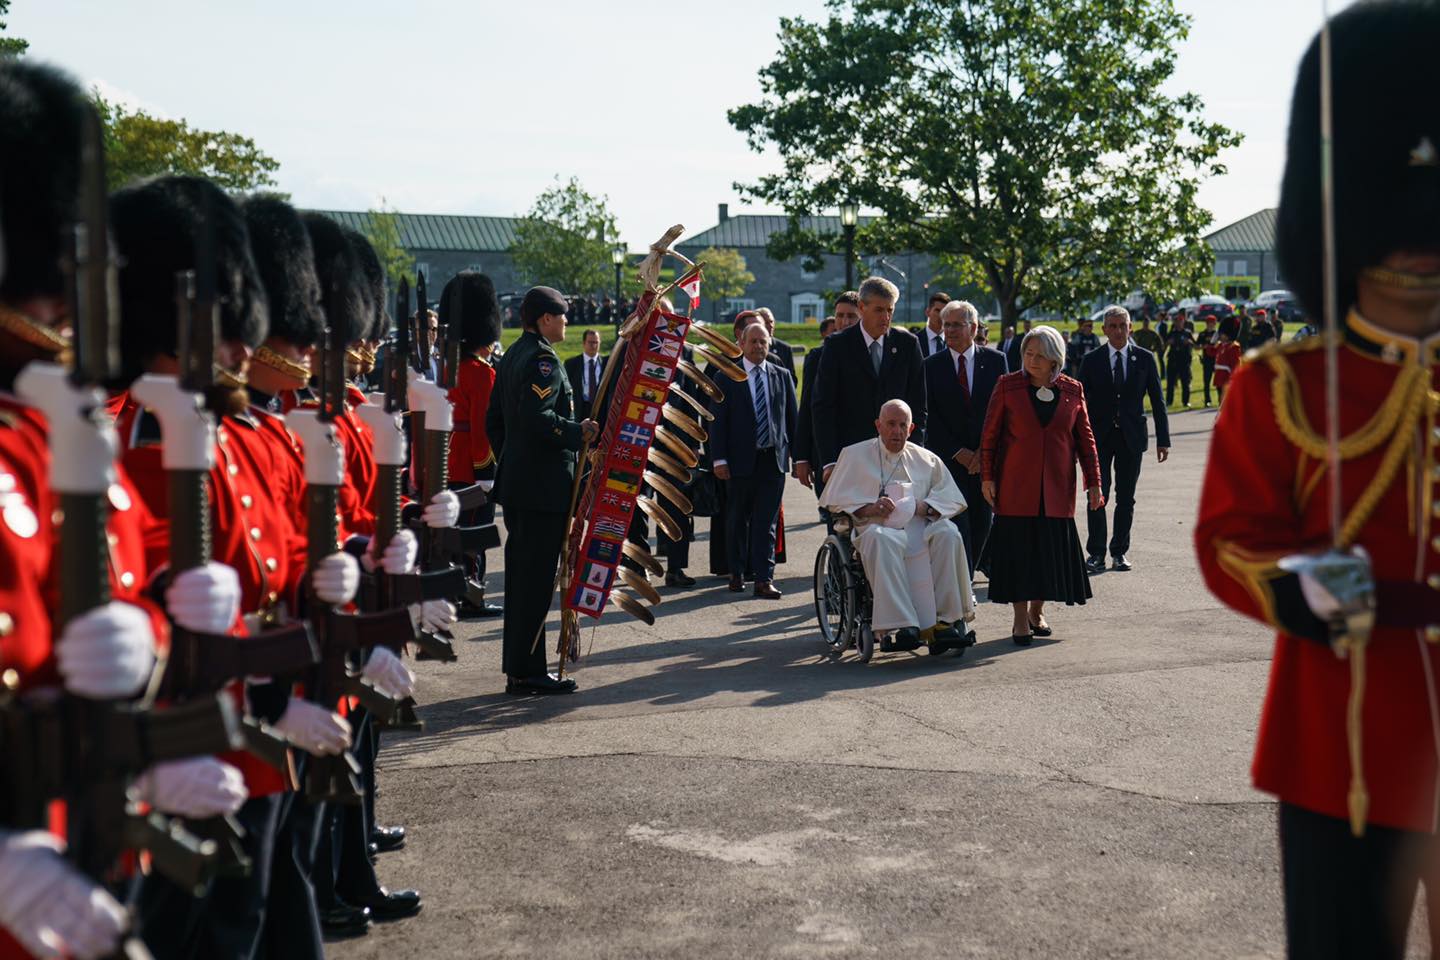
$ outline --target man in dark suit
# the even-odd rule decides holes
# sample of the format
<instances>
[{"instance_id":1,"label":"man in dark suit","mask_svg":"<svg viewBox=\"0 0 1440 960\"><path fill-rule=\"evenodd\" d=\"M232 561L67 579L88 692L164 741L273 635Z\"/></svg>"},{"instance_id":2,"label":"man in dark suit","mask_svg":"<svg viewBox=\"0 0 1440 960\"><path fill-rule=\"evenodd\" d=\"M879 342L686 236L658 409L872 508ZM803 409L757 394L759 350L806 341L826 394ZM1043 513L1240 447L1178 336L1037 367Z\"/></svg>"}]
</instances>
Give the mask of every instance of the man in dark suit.
<instances>
[{"instance_id":1,"label":"man in dark suit","mask_svg":"<svg viewBox=\"0 0 1440 960\"><path fill-rule=\"evenodd\" d=\"M591 418L592 402L604 370L605 358L600 355L600 336L596 329L586 329L582 336L582 353L565 361L565 373L571 385L576 402L576 418L582 420Z\"/></svg>"},{"instance_id":2,"label":"man in dark suit","mask_svg":"<svg viewBox=\"0 0 1440 960\"><path fill-rule=\"evenodd\" d=\"M922 356L927 358L937 353L943 353L947 348L941 321L942 310L951 301L947 293L936 291L930 294L925 312L927 321L926 325L913 331L917 335Z\"/></svg>"},{"instance_id":3,"label":"man in dark suit","mask_svg":"<svg viewBox=\"0 0 1440 960\"><path fill-rule=\"evenodd\" d=\"M726 401L715 406L715 421L711 424L710 439L715 477L728 483L726 498L726 533L731 592L743 592L743 569L750 568L755 574L754 596L771 599L782 596L773 584L777 523L797 415L794 383L790 374L767 358L771 341L763 323L752 323L743 330L740 343L743 353L742 364L749 378L743 383L720 377ZM743 556L748 544L749 558Z\"/></svg>"},{"instance_id":4,"label":"man in dark suit","mask_svg":"<svg viewBox=\"0 0 1440 960\"><path fill-rule=\"evenodd\" d=\"M1133 568L1127 556L1134 513L1134 497L1144 453L1148 447L1148 426L1142 402L1148 397L1154 414L1158 461L1164 463L1168 458L1170 443L1167 412L1161 388L1159 368L1154 354L1131 341L1131 318L1122 306L1110 306L1103 313L1102 326L1108 345L1090 352L1081 363L1080 376L1100 461L1104 502L1110 501L1112 467L1115 481L1115 520L1109 547L1115 570L1126 571ZM1088 512L1087 566L1094 573L1105 568L1106 515L1103 507Z\"/></svg>"},{"instance_id":5,"label":"man in dark suit","mask_svg":"<svg viewBox=\"0 0 1440 960\"><path fill-rule=\"evenodd\" d=\"M1021 343L1023 338L1016 331L1015 324L1004 324L1002 330L1002 339L995 347L1005 356L1007 364L1007 371L1017 371L1021 369Z\"/></svg>"},{"instance_id":6,"label":"man in dark suit","mask_svg":"<svg viewBox=\"0 0 1440 960\"><path fill-rule=\"evenodd\" d=\"M822 352L813 411L814 455L821 468L822 481L838 459L841 448L873 438L880 407L890 399L902 399L911 407L916 433L923 436L925 425L925 395L921 356L916 336L904 329L891 326L899 289L885 278L869 277L859 287L861 321L850 329L832 335Z\"/></svg>"},{"instance_id":7,"label":"man in dark suit","mask_svg":"<svg viewBox=\"0 0 1440 960\"><path fill-rule=\"evenodd\" d=\"M826 343L833 336L859 323L860 300L857 291L847 291L837 296L833 309L833 316L826 319L833 323L831 328L820 345L805 355L802 372L803 376L796 436L792 451L795 461L795 476L805 487L813 487L818 497L823 487L817 469L814 430L814 401L817 390L821 357Z\"/></svg>"},{"instance_id":8,"label":"man in dark suit","mask_svg":"<svg viewBox=\"0 0 1440 960\"><path fill-rule=\"evenodd\" d=\"M789 372L793 383L799 383L794 358L794 349L792 345L777 338L775 334L775 319L772 311L766 307L759 307L755 312L765 324L770 340L769 352L778 358L780 365Z\"/></svg>"},{"instance_id":9,"label":"man in dark suit","mask_svg":"<svg viewBox=\"0 0 1440 960\"><path fill-rule=\"evenodd\" d=\"M974 341L978 317L975 307L966 301L949 301L942 311L942 325L946 338L946 349L927 358L923 364L928 418L924 445L943 459L960 488L969 507L953 518L963 537L971 576L991 526L992 510L982 494L979 450L990 396L1000 376L1008 372L1004 355L995 349L977 346Z\"/></svg>"}]
</instances>

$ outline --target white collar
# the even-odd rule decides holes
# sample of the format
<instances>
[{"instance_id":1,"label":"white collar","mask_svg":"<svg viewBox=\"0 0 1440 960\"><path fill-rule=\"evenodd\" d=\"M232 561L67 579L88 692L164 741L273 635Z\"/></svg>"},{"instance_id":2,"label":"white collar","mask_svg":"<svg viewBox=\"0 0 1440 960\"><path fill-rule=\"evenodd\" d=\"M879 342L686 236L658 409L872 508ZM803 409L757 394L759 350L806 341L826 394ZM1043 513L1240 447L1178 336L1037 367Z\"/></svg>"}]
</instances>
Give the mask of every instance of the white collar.
<instances>
[{"instance_id":1,"label":"white collar","mask_svg":"<svg viewBox=\"0 0 1440 960\"><path fill-rule=\"evenodd\" d=\"M745 367L747 374L756 369L763 371L767 370L767 362L763 360L760 364L755 364L747 358L743 358Z\"/></svg>"},{"instance_id":2,"label":"white collar","mask_svg":"<svg viewBox=\"0 0 1440 960\"><path fill-rule=\"evenodd\" d=\"M1112 362L1115 355L1118 354L1128 354L1128 351L1131 344L1131 340L1127 340L1126 345L1118 350L1107 340L1107 349L1109 350Z\"/></svg>"},{"instance_id":3,"label":"white collar","mask_svg":"<svg viewBox=\"0 0 1440 960\"><path fill-rule=\"evenodd\" d=\"M883 336L880 338L873 338L869 335L867 330L863 327L863 323L858 323L857 326L861 329L861 333L864 340L867 352L874 343L883 341Z\"/></svg>"},{"instance_id":4,"label":"white collar","mask_svg":"<svg viewBox=\"0 0 1440 960\"><path fill-rule=\"evenodd\" d=\"M971 344L964 352L957 352L952 348L946 347L953 359L957 360L964 358L970 361L975 356L976 345L973 340Z\"/></svg>"}]
</instances>

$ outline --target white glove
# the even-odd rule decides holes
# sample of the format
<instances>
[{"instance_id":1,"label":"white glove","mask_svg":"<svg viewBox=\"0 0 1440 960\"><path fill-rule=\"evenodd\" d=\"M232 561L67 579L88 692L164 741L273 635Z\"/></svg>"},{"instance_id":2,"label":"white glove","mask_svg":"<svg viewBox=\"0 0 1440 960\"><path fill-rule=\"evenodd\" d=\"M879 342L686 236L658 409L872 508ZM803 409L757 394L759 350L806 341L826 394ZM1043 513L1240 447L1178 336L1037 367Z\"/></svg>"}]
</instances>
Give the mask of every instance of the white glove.
<instances>
[{"instance_id":1,"label":"white glove","mask_svg":"<svg viewBox=\"0 0 1440 960\"><path fill-rule=\"evenodd\" d=\"M151 805L163 812L190 818L205 818L235 813L248 797L243 776L238 769L213 757L194 757L182 760L156 764L134 781L138 799Z\"/></svg>"},{"instance_id":2,"label":"white glove","mask_svg":"<svg viewBox=\"0 0 1440 960\"><path fill-rule=\"evenodd\" d=\"M167 611L176 624L188 630L199 633L223 634L232 627L239 613L241 593L237 572L229 566L213 561L201 566L187 570L175 577L165 594Z\"/></svg>"},{"instance_id":3,"label":"white glove","mask_svg":"<svg viewBox=\"0 0 1440 960\"><path fill-rule=\"evenodd\" d=\"M56 648L58 669L68 692L94 699L114 699L133 696L145 686L153 669L155 641L150 620L143 610L129 603L112 601L71 620L65 627Z\"/></svg>"},{"instance_id":4,"label":"white glove","mask_svg":"<svg viewBox=\"0 0 1440 960\"><path fill-rule=\"evenodd\" d=\"M398 531L381 554L380 566L384 573L395 576L408 574L414 571L418 557L419 546L416 537L409 529Z\"/></svg>"},{"instance_id":5,"label":"white glove","mask_svg":"<svg viewBox=\"0 0 1440 960\"><path fill-rule=\"evenodd\" d=\"M412 622L416 628L432 633L436 633L446 629L457 621L457 612L456 607L447 600L426 600L419 604L413 604L409 606Z\"/></svg>"},{"instance_id":6,"label":"white glove","mask_svg":"<svg viewBox=\"0 0 1440 960\"><path fill-rule=\"evenodd\" d=\"M432 528L444 528L456 526L459 516L460 508L458 496L453 491L445 490L436 494L422 512L422 519L426 525Z\"/></svg>"},{"instance_id":7,"label":"white glove","mask_svg":"<svg viewBox=\"0 0 1440 960\"><path fill-rule=\"evenodd\" d=\"M35 958L51 958L66 955L82 960L91 960L114 953L128 925L127 913L110 894L73 869L60 855L61 841L44 831L25 831L0 834L0 924Z\"/></svg>"},{"instance_id":8,"label":"white glove","mask_svg":"<svg viewBox=\"0 0 1440 960\"><path fill-rule=\"evenodd\" d=\"M284 713L275 725L276 729L306 751L315 755L337 755L351 745L351 730L347 721L336 713L308 701L292 697Z\"/></svg>"},{"instance_id":9,"label":"white glove","mask_svg":"<svg viewBox=\"0 0 1440 960\"><path fill-rule=\"evenodd\" d=\"M317 567L312 575L316 596L325 603L334 604L344 604L353 600L359 585L359 566L352 556L342 551L338 551L324 558Z\"/></svg>"},{"instance_id":10,"label":"white glove","mask_svg":"<svg viewBox=\"0 0 1440 960\"><path fill-rule=\"evenodd\" d=\"M362 676L373 683L380 691L395 699L401 699L412 696L414 692L415 676L392 651L384 647L374 647L362 671Z\"/></svg>"}]
</instances>

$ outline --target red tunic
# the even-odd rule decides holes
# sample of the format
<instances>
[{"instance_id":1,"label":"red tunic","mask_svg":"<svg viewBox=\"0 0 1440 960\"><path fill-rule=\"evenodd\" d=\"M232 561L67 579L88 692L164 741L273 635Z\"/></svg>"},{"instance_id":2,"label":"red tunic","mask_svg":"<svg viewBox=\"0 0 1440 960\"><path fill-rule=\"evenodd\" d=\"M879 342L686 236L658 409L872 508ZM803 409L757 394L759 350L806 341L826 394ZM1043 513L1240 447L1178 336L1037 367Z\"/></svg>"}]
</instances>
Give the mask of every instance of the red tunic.
<instances>
[{"instance_id":1,"label":"red tunic","mask_svg":"<svg viewBox=\"0 0 1440 960\"><path fill-rule=\"evenodd\" d=\"M1232 341L1216 345L1214 355L1215 363L1214 382L1217 387L1223 388L1227 386L1239 365L1241 360L1241 351L1239 345Z\"/></svg>"},{"instance_id":2,"label":"red tunic","mask_svg":"<svg viewBox=\"0 0 1440 960\"><path fill-rule=\"evenodd\" d=\"M1087 488L1100 486L1099 462L1081 383L1062 374L1052 388L1058 392L1057 409L1048 425L1041 426L1028 391L1029 377L1023 371L1000 376L990 400L981 444L982 480L997 482L996 511L997 515L1034 517L1040 513L1043 479L1043 504L1046 517L1059 518L1074 517L1077 458L1081 465Z\"/></svg>"},{"instance_id":3,"label":"red tunic","mask_svg":"<svg viewBox=\"0 0 1440 960\"><path fill-rule=\"evenodd\" d=\"M467 357L461 361L457 373L456 385L449 391L448 397L453 406L454 433L451 438L448 475L450 481L469 484L481 479L480 472L494 465L495 458L485 431L485 420L496 376L494 368L488 363L475 357Z\"/></svg>"},{"instance_id":4,"label":"red tunic","mask_svg":"<svg viewBox=\"0 0 1440 960\"><path fill-rule=\"evenodd\" d=\"M352 385L347 385L346 409L335 421L336 435L344 450L345 477L338 494L338 507L341 520L341 543L351 535L373 536L375 528L375 516L371 509L378 472L373 450L374 440L370 428L353 413L353 406L366 402L364 395ZM312 407L318 404L313 398L299 398L293 390L281 394L282 408L286 413L297 407Z\"/></svg>"},{"instance_id":5,"label":"red tunic","mask_svg":"<svg viewBox=\"0 0 1440 960\"><path fill-rule=\"evenodd\" d=\"M1345 819L1350 778L1346 716L1352 666L1307 635L1321 635L1293 577L1275 566L1285 554L1323 550L1330 542L1325 440L1324 338L1319 336L1250 353L1230 384L1212 436L1195 537L1199 562L1208 586L1229 607L1279 628L1252 771L1256 787L1313 812ZM1356 543L1370 553L1377 582L1377 625L1368 648L1363 719L1363 776L1370 797L1369 822L1414 831L1435 831L1440 798L1436 756L1440 746L1440 715L1432 691L1440 688L1440 525L1440 437L1435 390L1440 387L1440 337L1421 343L1390 334L1352 314L1340 356L1343 513Z\"/></svg>"}]
</instances>

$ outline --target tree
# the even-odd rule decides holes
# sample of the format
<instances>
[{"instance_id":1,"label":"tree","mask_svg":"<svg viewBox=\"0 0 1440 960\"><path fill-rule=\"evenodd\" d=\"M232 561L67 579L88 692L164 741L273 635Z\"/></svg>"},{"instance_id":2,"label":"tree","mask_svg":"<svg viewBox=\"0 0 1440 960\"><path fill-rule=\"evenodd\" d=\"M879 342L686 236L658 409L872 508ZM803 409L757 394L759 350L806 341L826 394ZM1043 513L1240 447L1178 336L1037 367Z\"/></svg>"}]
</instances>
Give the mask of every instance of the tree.
<instances>
[{"instance_id":1,"label":"tree","mask_svg":"<svg viewBox=\"0 0 1440 960\"><path fill-rule=\"evenodd\" d=\"M410 276L413 272L416 260L403 245L398 215L395 211L385 209L385 202L382 196L380 209L368 210L368 218L363 232L374 248L384 268L389 286L394 290L402 278Z\"/></svg>"},{"instance_id":2,"label":"tree","mask_svg":"<svg viewBox=\"0 0 1440 960\"><path fill-rule=\"evenodd\" d=\"M108 185L113 189L143 177L167 174L181 174L207 177L225 190L244 191L276 185L272 174L279 168L279 163L261 151L250 138L222 131L208 131L192 128L187 121L158 118L143 110L132 111L120 104L106 101L97 89L92 89L91 96L104 124Z\"/></svg>"},{"instance_id":3,"label":"tree","mask_svg":"<svg viewBox=\"0 0 1440 960\"><path fill-rule=\"evenodd\" d=\"M801 216L833 210L846 198L880 213L858 232L862 249L927 252L971 267L993 293L1007 323L1032 306L1067 311L1103 295L1122 294L1137 286L1196 292L1211 270L1211 254L1199 235L1211 218L1194 201L1202 177L1224 172L1218 153L1241 142L1238 134L1202 118L1202 101L1191 92L1171 97L1161 89L1173 71L1176 44L1188 33L1189 21L1167 0L832 0L826 22L781 19L780 54L760 72L762 99L728 113L753 150L778 149L783 169L739 189L790 213L790 227L772 240L771 256L785 257L835 248L835 238L802 227Z\"/></svg>"},{"instance_id":4,"label":"tree","mask_svg":"<svg viewBox=\"0 0 1440 960\"><path fill-rule=\"evenodd\" d=\"M528 213L516 226L516 237L511 252L523 283L551 285L570 296L607 291L613 283L611 252L619 236L615 220L606 207L606 198L590 195L573 176L566 184L556 183L538 196Z\"/></svg>"},{"instance_id":5,"label":"tree","mask_svg":"<svg viewBox=\"0 0 1440 960\"><path fill-rule=\"evenodd\" d=\"M0 36L0 57L11 56L17 57L25 53L28 48L28 42L20 38L6 37ZM10 6L10 0L0 0L0 16L7 14ZM0 20L0 33L4 32L8 26L4 20Z\"/></svg>"},{"instance_id":6,"label":"tree","mask_svg":"<svg viewBox=\"0 0 1440 960\"><path fill-rule=\"evenodd\" d=\"M741 297L756 278L748 269L745 259L737 249L708 247L697 254L696 261L703 263L702 296L710 299L714 310L718 311L721 302L727 299Z\"/></svg>"}]
</instances>

